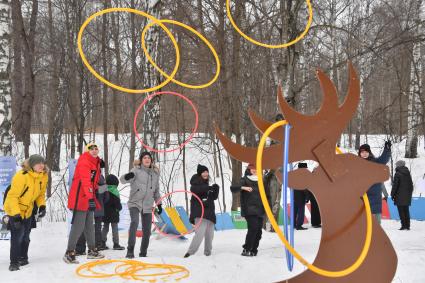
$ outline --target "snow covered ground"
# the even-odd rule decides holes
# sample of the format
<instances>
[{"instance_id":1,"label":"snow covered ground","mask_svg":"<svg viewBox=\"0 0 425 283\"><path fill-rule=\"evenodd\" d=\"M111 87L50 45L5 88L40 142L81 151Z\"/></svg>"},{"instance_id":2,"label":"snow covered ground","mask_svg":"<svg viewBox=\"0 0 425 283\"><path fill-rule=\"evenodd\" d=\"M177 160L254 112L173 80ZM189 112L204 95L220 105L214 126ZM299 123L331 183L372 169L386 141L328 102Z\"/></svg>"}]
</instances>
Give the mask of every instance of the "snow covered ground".
<instances>
[{"instance_id":1,"label":"snow covered ground","mask_svg":"<svg viewBox=\"0 0 425 283\"><path fill-rule=\"evenodd\" d=\"M295 260L293 273L287 271L284 249L275 233L264 232L260 245L258 257L247 258L240 255L246 230L216 231L213 246L213 253L209 258L203 255L202 246L196 255L188 258L182 258L188 248L192 235L188 236L189 240L184 241L165 238L158 238L153 234L147 257L142 260L151 263L164 263L185 266L190 272L190 277L179 282L221 282L248 282L257 283L274 282L289 278L303 271L304 267ZM31 263L17 272L8 272L9 258L9 241L0 241L0 283L16 282L24 283L71 282L134 282L117 277L110 279L86 279L78 277L74 272L79 265L68 265L61 260L66 247L67 237L66 223L51 223L45 222L31 233L32 240L29 253ZM400 224L392 220L384 220L382 225L389 236L398 254L398 268L393 282L414 283L425 282L425 273L423 269L425 260L425 222L417 221L412 221L411 231L399 231ZM319 229L311 228L305 231L295 231L295 246L308 260L312 261L316 254L321 233ZM124 258L125 251L112 251L105 251L107 258L114 259ZM121 244L125 245L127 239L125 233L121 233ZM84 256L79 258L81 264L87 261ZM110 268L103 271L114 272Z\"/></svg>"}]
</instances>

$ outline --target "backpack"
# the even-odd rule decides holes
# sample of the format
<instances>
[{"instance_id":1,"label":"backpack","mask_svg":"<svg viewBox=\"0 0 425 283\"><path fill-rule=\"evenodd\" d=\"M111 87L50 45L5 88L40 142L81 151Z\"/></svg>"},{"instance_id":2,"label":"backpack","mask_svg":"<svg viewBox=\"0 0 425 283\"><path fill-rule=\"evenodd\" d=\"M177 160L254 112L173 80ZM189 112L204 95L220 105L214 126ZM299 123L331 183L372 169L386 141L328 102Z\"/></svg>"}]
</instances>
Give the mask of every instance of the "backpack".
<instances>
[{"instance_id":1,"label":"backpack","mask_svg":"<svg viewBox=\"0 0 425 283\"><path fill-rule=\"evenodd\" d=\"M6 189L4 193L3 200L3 206L4 206L8 193L9 192L11 188L11 184L9 184ZM23 191L20 196L21 197L27 192L28 188L25 184ZM23 173L24 175L28 173L29 172L25 171ZM26 186L26 190L25 188Z\"/></svg>"}]
</instances>

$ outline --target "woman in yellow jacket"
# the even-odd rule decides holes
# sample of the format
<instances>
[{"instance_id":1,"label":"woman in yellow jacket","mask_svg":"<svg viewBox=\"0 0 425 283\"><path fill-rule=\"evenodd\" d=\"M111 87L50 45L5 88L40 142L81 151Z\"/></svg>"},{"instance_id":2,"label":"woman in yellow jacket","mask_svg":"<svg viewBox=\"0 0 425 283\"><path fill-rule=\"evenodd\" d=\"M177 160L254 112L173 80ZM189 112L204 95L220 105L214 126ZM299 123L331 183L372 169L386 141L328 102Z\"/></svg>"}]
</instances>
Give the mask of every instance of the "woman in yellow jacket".
<instances>
[{"instance_id":1,"label":"woman in yellow jacket","mask_svg":"<svg viewBox=\"0 0 425 283\"><path fill-rule=\"evenodd\" d=\"M46 213L46 204L45 195L48 179L47 166L45 166L45 161L43 157L39 155L31 155L29 159L25 160L22 166L24 168L17 172L12 179L11 187L6 197L4 205L4 209L9 218L9 226L11 234L10 264L9 269L11 271L19 270L19 267L28 264L28 250L30 239L29 237L31 229L34 204L38 206L38 217L44 217Z\"/></svg>"}]
</instances>

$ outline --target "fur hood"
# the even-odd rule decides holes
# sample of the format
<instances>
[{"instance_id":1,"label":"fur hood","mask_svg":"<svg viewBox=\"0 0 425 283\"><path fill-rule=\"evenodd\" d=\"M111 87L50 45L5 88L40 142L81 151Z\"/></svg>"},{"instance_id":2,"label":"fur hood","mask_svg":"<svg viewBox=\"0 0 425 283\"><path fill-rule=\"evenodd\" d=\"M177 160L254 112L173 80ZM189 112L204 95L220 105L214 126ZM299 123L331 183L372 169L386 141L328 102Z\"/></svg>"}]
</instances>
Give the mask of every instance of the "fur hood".
<instances>
[{"instance_id":1,"label":"fur hood","mask_svg":"<svg viewBox=\"0 0 425 283\"><path fill-rule=\"evenodd\" d=\"M29 164L29 159L27 159L23 161L21 165L22 169L26 171L32 171L32 169ZM45 163L44 169L44 173L48 174L50 170L49 169L47 165Z\"/></svg>"},{"instance_id":2,"label":"fur hood","mask_svg":"<svg viewBox=\"0 0 425 283\"><path fill-rule=\"evenodd\" d=\"M140 159L136 159L135 161L134 159L133 166L137 168L141 168L142 164ZM160 170L158 166L152 162L151 167L155 172L159 174Z\"/></svg>"}]
</instances>

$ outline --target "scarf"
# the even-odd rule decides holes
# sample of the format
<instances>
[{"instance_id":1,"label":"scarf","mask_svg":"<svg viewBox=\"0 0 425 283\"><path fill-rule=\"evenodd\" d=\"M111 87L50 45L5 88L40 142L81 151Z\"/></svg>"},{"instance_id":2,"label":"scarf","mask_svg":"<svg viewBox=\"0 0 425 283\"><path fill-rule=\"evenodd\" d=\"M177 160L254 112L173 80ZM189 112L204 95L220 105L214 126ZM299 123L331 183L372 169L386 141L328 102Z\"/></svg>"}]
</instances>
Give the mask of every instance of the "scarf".
<instances>
[{"instance_id":1,"label":"scarf","mask_svg":"<svg viewBox=\"0 0 425 283\"><path fill-rule=\"evenodd\" d=\"M247 178L252 181L257 182L258 180L258 176L256 175L248 175Z\"/></svg>"},{"instance_id":2,"label":"scarf","mask_svg":"<svg viewBox=\"0 0 425 283\"><path fill-rule=\"evenodd\" d=\"M117 186L113 185L108 185L107 187L109 192L119 198L120 198L120 194L117 188Z\"/></svg>"}]
</instances>

